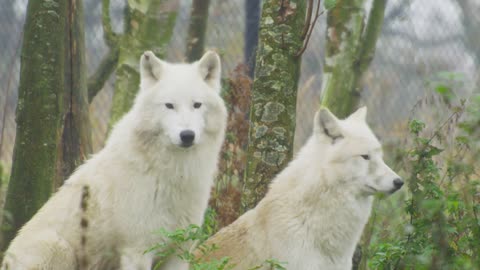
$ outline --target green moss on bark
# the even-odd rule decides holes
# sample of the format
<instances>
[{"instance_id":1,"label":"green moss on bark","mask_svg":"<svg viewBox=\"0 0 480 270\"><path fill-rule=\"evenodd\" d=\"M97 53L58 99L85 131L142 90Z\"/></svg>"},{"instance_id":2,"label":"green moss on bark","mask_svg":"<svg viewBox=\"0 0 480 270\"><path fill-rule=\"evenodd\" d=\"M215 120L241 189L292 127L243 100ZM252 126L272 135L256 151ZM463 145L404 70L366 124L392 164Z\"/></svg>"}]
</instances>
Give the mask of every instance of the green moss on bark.
<instances>
[{"instance_id":1,"label":"green moss on bark","mask_svg":"<svg viewBox=\"0 0 480 270\"><path fill-rule=\"evenodd\" d=\"M120 44L120 51L119 60L116 77L115 92L113 99L112 111L110 119L110 127L115 123L130 109L133 104L134 98L139 88L139 78L138 65L141 54L147 50L152 50L161 58L165 53L165 47L171 38L176 17L175 5L168 4L169 0L147 0L140 3L134 3L129 0L126 10L126 15L125 34L121 37Z\"/></svg>"},{"instance_id":2,"label":"green moss on bark","mask_svg":"<svg viewBox=\"0 0 480 270\"><path fill-rule=\"evenodd\" d=\"M208 12L210 4L210 0L193 0L190 15L190 20L188 32L187 41L186 57L189 62L192 62L200 59L204 52L205 37L206 33L208 16Z\"/></svg>"},{"instance_id":3,"label":"green moss on bark","mask_svg":"<svg viewBox=\"0 0 480 270\"><path fill-rule=\"evenodd\" d=\"M327 35L326 54L324 68L322 92L323 94L322 105L328 108L340 118L346 117L358 107L362 89L361 79L373 59L377 40L383 24L384 13L386 4L386 0L374 0L372 4L372 8L370 12L368 22L364 28L365 14L363 10L364 0L339 0L334 8L329 11L327 17Z\"/></svg>"},{"instance_id":4,"label":"green moss on bark","mask_svg":"<svg viewBox=\"0 0 480 270\"><path fill-rule=\"evenodd\" d=\"M322 105L329 108L334 114L341 118L348 116L357 105L360 97L360 89L355 88L356 77L356 66L358 63L358 56L364 24L363 0L339 0L334 8L328 11L327 20L327 39L322 91L323 95Z\"/></svg>"},{"instance_id":5,"label":"green moss on bark","mask_svg":"<svg viewBox=\"0 0 480 270\"><path fill-rule=\"evenodd\" d=\"M306 7L306 1L293 1L270 0L264 1L259 34L259 44L257 52L255 76L253 86L250 120L249 143L247 153L247 167L244 179L244 184L242 200L242 207L244 211L254 207L265 194L268 188L268 184L277 173L284 168L292 156L295 121L297 88L300 71L300 58L296 56L303 44L301 36L301 30L304 26Z\"/></svg>"}]
</instances>

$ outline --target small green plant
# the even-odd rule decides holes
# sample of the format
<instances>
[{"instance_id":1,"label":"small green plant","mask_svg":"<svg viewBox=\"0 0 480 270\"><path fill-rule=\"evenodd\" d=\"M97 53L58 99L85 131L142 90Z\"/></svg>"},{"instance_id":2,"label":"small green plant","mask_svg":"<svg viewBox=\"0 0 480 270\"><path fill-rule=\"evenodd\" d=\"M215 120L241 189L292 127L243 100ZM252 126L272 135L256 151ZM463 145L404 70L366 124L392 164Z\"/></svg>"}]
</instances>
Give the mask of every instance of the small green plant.
<instances>
[{"instance_id":1,"label":"small green plant","mask_svg":"<svg viewBox=\"0 0 480 270\"><path fill-rule=\"evenodd\" d=\"M451 114L428 136L423 135L427 124L417 120L412 120L408 126L414 143L414 147L406 152L407 157L404 164L409 174L408 181L409 197L406 202L405 213L407 218L404 224L396 228L398 237L393 237L389 239L382 239L372 246L373 252L368 264L371 269L480 269L480 210L480 184L478 162L478 147L480 112L480 98L476 97L471 99L467 107L466 101L460 101L460 105L450 107Z\"/></svg>"},{"instance_id":2,"label":"small green plant","mask_svg":"<svg viewBox=\"0 0 480 270\"><path fill-rule=\"evenodd\" d=\"M158 269L168 258L175 256L189 264L191 270L227 270L231 269L235 266L229 262L229 258L225 257L220 259L213 259L206 262L201 258L206 257L212 252L220 248L214 245L207 245L204 243L217 229L217 224L215 211L210 208L206 211L204 224L200 227L196 225L190 225L186 228L182 229L177 229L173 231L168 231L164 229L160 229L158 233L165 237L168 240L162 243L159 243L144 252L146 253L153 252L160 258L159 262L155 265L154 269ZM263 263L248 270L266 269L277 270L285 270L284 263L270 258ZM200 259L193 254L192 245L202 254Z\"/></svg>"},{"instance_id":3,"label":"small green plant","mask_svg":"<svg viewBox=\"0 0 480 270\"><path fill-rule=\"evenodd\" d=\"M168 231L162 228L157 232L169 240L162 243L159 243L144 252L146 253L153 252L160 258L154 269L159 269L166 259L172 256L175 256L190 264L191 268L189 269L198 270L226 270L232 268L228 264L228 258L223 258L219 260L213 260L206 263L195 257L192 251L192 247L196 243L198 244L197 248L203 255L207 255L218 248L215 246L208 246L203 243L208 237L216 231L217 224L216 221L215 212L210 208L208 208L204 218L205 219L204 223L201 227L191 224L187 228L177 229L173 231Z\"/></svg>"},{"instance_id":4,"label":"small green plant","mask_svg":"<svg viewBox=\"0 0 480 270\"><path fill-rule=\"evenodd\" d=\"M284 262L281 262L277 260L273 259L270 259L266 260L260 265L251 268L248 270L252 270L265 269L264 267L267 267L267 269L276 270L286 270L285 265L288 263Z\"/></svg>"}]
</instances>

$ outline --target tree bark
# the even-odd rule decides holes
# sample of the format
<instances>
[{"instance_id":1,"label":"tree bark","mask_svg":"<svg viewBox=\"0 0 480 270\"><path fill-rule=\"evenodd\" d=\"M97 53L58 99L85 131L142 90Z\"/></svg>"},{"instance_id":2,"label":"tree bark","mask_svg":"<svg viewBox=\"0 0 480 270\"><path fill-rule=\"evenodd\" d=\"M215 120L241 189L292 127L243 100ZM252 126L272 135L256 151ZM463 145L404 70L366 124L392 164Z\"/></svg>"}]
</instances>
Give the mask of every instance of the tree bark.
<instances>
[{"instance_id":1,"label":"tree bark","mask_svg":"<svg viewBox=\"0 0 480 270\"><path fill-rule=\"evenodd\" d=\"M210 0L193 0L191 9L189 26L187 40L187 44L186 55L187 61L192 62L200 59L204 52L205 38L206 30L207 26L208 14L210 4Z\"/></svg>"},{"instance_id":2,"label":"tree bark","mask_svg":"<svg viewBox=\"0 0 480 270\"><path fill-rule=\"evenodd\" d=\"M386 0L374 0L368 18L368 22L366 27L364 27L365 15L363 8L364 0L355 0L351 1L343 0L339 0L334 8L328 11L327 20L327 35L326 54L324 68L322 91L323 94L322 105L328 108L340 118L346 117L355 110L358 105L363 87L361 81L363 75L368 68L373 58L377 40L383 24Z\"/></svg>"},{"instance_id":3,"label":"tree bark","mask_svg":"<svg viewBox=\"0 0 480 270\"><path fill-rule=\"evenodd\" d=\"M334 8L329 10L327 16L327 39L322 88L322 92L323 96L322 105L329 108L337 117L343 118L347 116L357 107L360 96L360 89L355 88L355 83L357 75L355 71L358 58L358 52L360 47L365 15L363 9L363 4L364 0L339 0Z\"/></svg>"},{"instance_id":4,"label":"tree bark","mask_svg":"<svg viewBox=\"0 0 480 270\"><path fill-rule=\"evenodd\" d=\"M115 89L109 126L111 127L115 123L131 108L135 96L139 87L139 78L138 65L141 54L147 50L151 50L161 57L164 55L166 46L172 35L176 17L177 0L149 0L151 1L136 2L128 1L126 8L125 27L124 34L120 40L120 46L119 62L117 67Z\"/></svg>"},{"instance_id":5,"label":"tree bark","mask_svg":"<svg viewBox=\"0 0 480 270\"><path fill-rule=\"evenodd\" d=\"M245 0L246 25L245 32L244 61L248 68L248 73L251 78L255 77L254 76L256 51L258 43L259 20L260 18L260 0Z\"/></svg>"},{"instance_id":6,"label":"tree bark","mask_svg":"<svg viewBox=\"0 0 480 270\"><path fill-rule=\"evenodd\" d=\"M247 151L247 167L245 175L242 199L242 207L244 211L254 207L267 191L268 185L274 176L285 167L292 156L296 105L297 87L300 71L300 58L295 55L302 48L303 42L301 31L305 23L306 1L269 0L264 1L259 34L259 44L257 52L255 76L253 85L252 100L250 115L249 143Z\"/></svg>"},{"instance_id":7,"label":"tree bark","mask_svg":"<svg viewBox=\"0 0 480 270\"><path fill-rule=\"evenodd\" d=\"M57 165L57 170L54 185L55 189L61 186L74 170L86 159L88 154L92 153L88 95L86 73L85 42L83 6L81 0L71 0L67 2L67 13L66 40L67 46L65 49L65 84L63 125L63 130L61 142L58 152Z\"/></svg>"},{"instance_id":8,"label":"tree bark","mask_svg":"<svg viewBox=\"0 0 480 270\"><path fill-rule=\"evenodd\" d=\"M12 172L6 197L5 212L9 214L9 220L4 220L3 225L8 228L3 233L2 248L6 247L19 228L32 217L54 191L90 151L90 141L88 111L88 103L86 99L85 65L82 2L79 0L53 2L32 1L28 3L21 58L19 93L16 117L17 125Z\"/></svg>"}]
</instances>

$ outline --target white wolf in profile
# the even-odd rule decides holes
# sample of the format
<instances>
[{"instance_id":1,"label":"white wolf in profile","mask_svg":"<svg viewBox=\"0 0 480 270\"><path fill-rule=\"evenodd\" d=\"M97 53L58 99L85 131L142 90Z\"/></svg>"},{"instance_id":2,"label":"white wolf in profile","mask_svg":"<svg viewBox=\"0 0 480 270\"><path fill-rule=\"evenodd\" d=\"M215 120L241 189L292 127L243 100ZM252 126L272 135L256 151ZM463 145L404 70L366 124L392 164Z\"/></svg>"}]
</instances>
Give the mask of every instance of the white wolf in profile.
<instances>
[{"instance_id":1,"label":"white wolf in profile","mask_svg":"<svg viewBox=\"0 0 480 270\"><path fill-rule=\"evenodd\" d=\"M197 62L190 64L170 64L159 59L151 52L144 52L140 62L140 90L131 109L114 127L104 149L78 168L59 190L20 231L7 250L1 269L10 270L137 269L151 269L156 258L153 252L143 254L147 249L167 239L155 232L162 228L170 231L193 224L201 224L216 171L218 156L224 137L227 113L224 103L220 96L220 59L216 53L208 52ZM188 269L187 265L171 257L160 269Z\"/></svg>"},{"instance_id":2,"label":"white wolf in profile","mask_svg":"<svg viewBox=\"0 0 480 270\"><path fill-rule=\"evenodd\" d=\"M255 208L247 212L232 224L221 230L206 242L207 246L214 244L219 248L212 253L204 255L197 251L195 256L220 259L228 256L238 270L250 269L272 258L288 263L284 266L289 270L351 270L353 253L370 214L374 192L381 192L389 194L401 188L403 183L399 176L383 162L381 145L366 123L366 109L364 106L344 120L339 120L326 109L321 109L315 116L313 134L294 160L273 180L268 193Z\"/></svg>"}]
</instances>

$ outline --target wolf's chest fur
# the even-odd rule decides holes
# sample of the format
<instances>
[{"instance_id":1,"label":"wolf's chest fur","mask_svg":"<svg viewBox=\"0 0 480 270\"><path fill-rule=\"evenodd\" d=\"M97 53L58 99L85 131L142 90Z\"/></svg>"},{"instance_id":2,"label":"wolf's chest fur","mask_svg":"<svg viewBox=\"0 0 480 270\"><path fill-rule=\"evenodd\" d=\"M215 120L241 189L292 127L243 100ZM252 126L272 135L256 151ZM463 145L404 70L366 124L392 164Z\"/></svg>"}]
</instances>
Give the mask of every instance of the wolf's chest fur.
<instances>
[{"instance_id":1,"label":"wolf's chest fur","mask_svg":"<svg viewBox=\"0 0 480 270\"><path fill-rule=\"evenodd\" d=\"M184 158L176 158L169 156L157 163L154 168L149 168L140 166L136 168L124 168L123 177L114 183L114 192L111 205L114 212L113 222L119 231L126 234L134 242L139 235L149 235L160 229L173 230L177 228L183 228L191 224L201 224L203 212L207 204L211 185L212 185L215 168L215 156L209 162L196 160L196 165L191 164L193 156L200 155L200 151L193 153L195 150ZM196 166L201 166L205 169L199 173Z\"/></svg>"}]
</instances>

